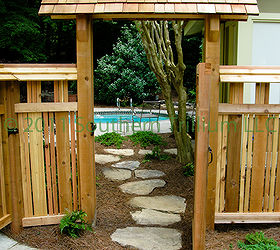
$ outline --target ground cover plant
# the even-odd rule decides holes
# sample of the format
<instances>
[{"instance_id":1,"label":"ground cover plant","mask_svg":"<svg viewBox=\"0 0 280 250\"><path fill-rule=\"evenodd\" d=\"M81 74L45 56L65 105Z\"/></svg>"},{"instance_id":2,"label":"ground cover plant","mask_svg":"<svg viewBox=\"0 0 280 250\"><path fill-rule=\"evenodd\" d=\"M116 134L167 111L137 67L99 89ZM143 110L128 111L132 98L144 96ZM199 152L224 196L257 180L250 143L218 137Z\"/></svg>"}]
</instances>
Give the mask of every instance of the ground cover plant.
<instances>
[{"instance_id":1,"label":"ground cover plant","mask_svg":"<svg viewBox=\"0 0 280 250\"><path fill-rule=\"evenodd\" d=\"M187 177L192 176L194 176L194 163L189 163L183 166L184 172L183 174Z\"/></svg>"},{"instance_id":2,"label":"ground cover plant","mask_svg":"<svg viewBox=\"0 0 280 250\"><path fill-rule=\"evenodd\" d=\"M137 145L139 144L140 146L145 148L152 145L155 146L166 145L166 143L161 136L151 131L139 131L127 137L135 144L133 145Z\"/></svg>"},{"instance_id":3,"label":"ground cover plant","mask_svg":"<svg viewBox=\"0 0 280 250\"><path fill-rule=\"evenodd\" d=\"M238 247L239 249L250 250L280 250L280 247L279 247L277 242L273 239L265 237L264 233L262 232L257 232L255 233L247 234L245 237L245 242L241 241L238 241Z\"/></svg>"},{"instance_id":4,"label":"ground cover plant","mask_svg":"<svg viewBox=\"0 0 280 250\"><path fill-rule=\"evenodd\" d=\"M92 231L92 227L86 222L85 217L88 215L83 211L82 210L78 211L68 212L62 219L59 226L61 234L65 234L71 236L72 238L76 238L79 237L82 232L88 230L88 231Z\"/></svg>"},{"instance_id":5,"label":"ground cover plant","mask_svg":"<svg viewBox=\"0 0 280 250\"><path fill-rule=\"evenodd\" d=\"M120 148L124 140L126 140L128 139L115 132L109 132L111 133L106 133L95 137L95 141L107 146L111 146L113 145L117 147L118 148Z\"/></svg>"},{"instance_id":6,"label":"ground cover plant","mask_svg":"<svg viewBox=\"0 0 280 250\"><path fill-rule=\"evenodd\" d=\"M148 153L145 155L145 159L144 162L147 162L153 160L157 160L162 161L169 160L171 158L170 155L166 154L161 152L161 149L157 146L156 145L152 151L152 153Z\"/></svg>"}]
</instances>

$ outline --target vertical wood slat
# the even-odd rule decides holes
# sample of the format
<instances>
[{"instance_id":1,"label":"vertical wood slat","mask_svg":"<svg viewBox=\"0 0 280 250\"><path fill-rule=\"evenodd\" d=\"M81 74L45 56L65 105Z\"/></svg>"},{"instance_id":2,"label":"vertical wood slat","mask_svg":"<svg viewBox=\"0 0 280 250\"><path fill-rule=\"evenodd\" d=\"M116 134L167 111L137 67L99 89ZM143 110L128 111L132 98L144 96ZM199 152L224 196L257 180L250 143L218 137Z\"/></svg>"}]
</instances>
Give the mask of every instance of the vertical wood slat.
<instances>
[{"instance_id":1,"label":"vertical wood slat","mask_svg":"<svg viewBox=\"0 0 280 250\"><path fill-rule=\"evenodd\" d=\"M265 165L267 141L266 124L267 117L265 116L256 115L255 118L254 141L253 156L252 177L251 184L250 207L250 212L261 212L263 208L264 181L265 173ZM256 104L264 104L265 98L265 84L257 84L256 89Z\"/></svg>"},{"instance_id":2,"label":"vertical wood slat","mask_svg":"<svg viewBox=\"0 0 280 250\"><path fill-rule=\"evenodd\" d=\"M221 129L222 127L222 144L221 167L221 175L220 180L221 178L220 185L220 212L224 212L225 206L225 193L226 175L226 160L227 150L228 132L227 128L228 120L228 115L225 115L224 114Z\"/></svg>"},{"instance_id":3,"label":"vertical wood slat","mask_svg":"<svg viewBox=\"0 0 280 250\"><path fill-rule=\"evenodd\" d=\"M269 194L271 171L272 156L273 138L273 132L270 132L274 130L274 123L273 116L269 116L268 120L266 122L266 126L267 126L266 130L267 136L267 154L265 168L265 174L264 193L264 200L263 211L266 212L268 211L269 207Z\"/></svg>"},{"instance_id":4,"label":"vertical wood slat","mask_svg":"<svg viewBox=\"0 0 280 250\"><path fill-rule=\"evenodd\" d=\"M68 112L58 112L55 117L56 121L56 138L57 160L58 182L59 197L59 201L60 213L64 213L66 209L72 211L72 193L71 178L70 155L69 132L69 116ZM63 81L58 81L58 89L56 86L55 91L59 91L55 95L57 99L56 101L60 102L64 102L64 100L68 100L68 85Z\"/></svg>"},{"instance_id":5,"label":"vertical wood slat","mask_svg":"<svg viewBox=\"0 0 280 250\"><path fill-rule=\"evenodd\" d=\"M76 158L76 149L75 130L75 114L74 112L70 112L70 116L71 134L71 155L72 173L72 181L73 199L73 209L76 210L78 209L77 188L77 177Z\"/></svg>"},{"instance_id":6,"label":"vertical wood slat","mask_svg":"<svg viewBox=\"0 0 280 250\"><path fill-rule=\"evenodd\" d=\"M48 207L48 214L53 215L54 212L53 207L53 198L52 187L51 172L50 153L49 133L49 120L48 113L44 112L43 115L43 121L45 145L44 146L45 156L46 176L47 187Z\"/></svg>"},{"instance_id":7,"label":"vertical wood slat","mask_svg":"<svg viewBox=\"0 0 280 250\"><path fill-rule=\"evenodd\" d=\"M277 166L277 171L275 187L275 193L272 194L275 195L274 200L274 212L280 212L280 139L279 130L278 131L278 149ZM279 128L280 130L280 123L279 121L279 125L278 130Z\"/></svg>"},{"instance_id":8,"label":"vertical wood slat","mask_svg":"<svg viewBox=\"0 0 280 250\"><path fill-rule=\"evenodd\" d=\"M247 160L246 179L245 189L244 200L244 212L248 212L249 210L250 191L251 181L252 162L252 153L253 137L254 119L253 115L249 115L248 122L248 145Z\"/></svg>"},{"instance_id":9,"label":"vertical wood slat","mask_svg":"<svg viewBox=\"0 0 280 250\"><path fill-rule=\"evenodd\" d=\"M240 188L239 207L239 212L243 212L244 210L244 198L245 194L244 193L245 189L246 169L247 151L248 135L248 128L249 126L248 121L249 117L246 115L244 115L243 131L242 136L243 134L242 142L242 146L241 163L240 182Z\"/></svg>"},{"instance_id":10,"label":"vertical wood slat","mask_svg":"<svg viewBox=\"0 0 280 250\"><path fill-rule=\"evenodd\" d=\"M225 212L237 212L239 207L239 185L240 175L241 145L242 123L242 115L235 116L231 115L228 120L229 124L228 144L227 157L227 174L226 183ZM233 83L230 87L230 104L243 104L243 83Z\"/></svg>"},{"instance_id":11,"label":"vertical wood slat","mask_svg":"<svg viewBox=\"0 0 280 250\"><path fill-rule=\"evenodd\" d=\"M45 182L44 159L42 125L42 113L31 113L27 115L31 118L29 120L31 123L29 132L30 148L30 161L31 165L32 187L33 194L34 216L42 216L47 215L47 211L46 190ZM41 102L41 82L31 82L31 93L27 94L31 97L31 101L34 103Z\"/></svg>"},{"instance_id":12,"label":"vertical wood slat","mask_svg":"<svg viewBox=\"0 0 280 250\"><path fill-rule=\"evenodd\" d=\"M215 208L215 212L219 212L220 199L220 195L221 177L221 167L222 149L222 129L221 124L222 126L223 117L224 116L220 115L218 117L218 139L217 156L217 166L216 183L216 195Z\"/></svg>"},{"instance_id":13,"label":"vertical wood slat","mask_svg":"<svg viewBox=\"0 0 280 250\"><path fill-rule=\"evenodd\" d=\"M31 187L31 178L30 165L29 156L30 152L29 152L28 131L27 133L28 123L27 114L25 113L23 114L18 114L19 135L20 139L21 164L22 175L22 179L23 191L24 189L23 195L24 213L25 217L31 217L33 214L32 190Z\"/></svg>"},{"instance_id":14,"label":"vertical wood slat","mask_svg":"<svg viewBox=\"0 0 280 250\"><path fill-rule=\"evenodd\" d=\"M54 124L54 115L51 111L49 114L50 130L50 155L51 173L52 186L53 198L53 204L54 214L58 214L59 211L58 206L58 201L57 182L57 176L56 157L55 143Z\"/></svg>"},{"instance_id":15,"label":"vertical wood slat","mask_svg":"<svg viewBox=\"0 0 280 250\"><path fill-rule=\"evenodd\" d=\"M6 215L7 213L6 195L5 180L5 175L4 166L3 157L2 140L2 132L0 128L0 191L1 193L0 195L1 199L2 211L1 215ZM1 129L2 127L2 122L0 118L0 127Z\"/></svg>"},{"instance_id":16,"label":"vertical wood slat","mask_svg":"<svg viewBox=\"0 0 280 250\"><path fill-rule=\"evenodd\" d=\"M278 142L280 138L279 135L279 115L276 115L274 121L273 142L272 151L271 170L271 174L269 192L269 202L268 211L271 212L273 211L274 205L274 200L275 202L277 201L275 193L275 183L277 158L277 156ZM279 183L279 176L277 176L277 180ZM278 173L279 171L279 167L280 165L278 163ZM279 153L278 155L278 160L279 158ZM274 198L274 196L275 197L275 201Z\"/></svg>"}]
</instances>

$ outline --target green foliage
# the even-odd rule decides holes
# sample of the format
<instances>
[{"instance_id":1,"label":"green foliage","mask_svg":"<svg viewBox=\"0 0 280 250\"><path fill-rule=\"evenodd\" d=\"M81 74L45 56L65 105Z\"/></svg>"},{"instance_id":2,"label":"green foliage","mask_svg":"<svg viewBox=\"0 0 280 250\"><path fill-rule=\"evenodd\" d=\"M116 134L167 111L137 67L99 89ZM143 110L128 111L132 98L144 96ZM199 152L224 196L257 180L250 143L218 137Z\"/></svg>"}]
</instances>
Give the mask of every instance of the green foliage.
<instances>
[{"instance_id":1,"label":"green foliage","mask_svg":"<svg viewBox=\"0 0 280 250\"><path fill-rule=\"evenodd\" d=\"M133 24L129 25L124 25L120 33L121 33L117 43L113 45L113 50L112 54L107 54L97 61L97 67L95 71L95 100L97 103L110 104L115 104L117 98L124 100L128 100L132 97L134 103L142 103L142 101L152 98L159 92L158 84L155 75L150 70L144 50L141 41L140 35Z\"/></svg>"},{"instance_id":2,"label":"green foliage","mask_svg":"<svg viewBox=\"0 0 280 250\"><path fill-rule=\"evenodd\" d=\"M151 160L157 160L162 161L169 160L171 158L170 155L162 153L160 148L158 147L160 146L155 146L154 149L153 149L151 154L149 154L149 153L145 155L145 162L147 162Z\"/></svg>"},{"instance_id":3,"label":"green foliage","mask_svg":"<svg viewBox=\"0 0 280 250\"><path fill-rule=\"evenodd\" d=\"M115 145L118 149L122 145L123 141L127 139L126 138L115 132L109 132L111 133L106 133L95 137L95 141L107 146L110 146Z\"/></svg>"},{"instance_id":4,"label":"green foliage","mask_svg":"<svg viewBox=\"0 0 280 250\"><path fill-rule=\"evenodd\" d=\"M183 165L184 172L183 174L188 177L190 176L194 176L194 163L190 163L186 164L184 167Z\"/></svg>"},{"instance_id":5,"label":"green foliage","mask_svg":"<svg viewBox=\"0 0 280 250\"><path fill-rule=\"evenodd\" d=\"M85 231L87 230L92 231L92 227L86 222L85 218L87 215L84 211L80 210L81 211L74 211L70 213L69 212L62 218L59 226L60 228L61 234L63 233L68 235L72 237L72 238L76 238L80 236L81 232Z\"/></svg>"},{"instance_id":6,"label":"green foliage","mask_svg":"<svg viewBox=\"0 0 280 250\"><path fill-rule=\"evenodd\" d=\"M139 131L135 133L129 136L128 136L132 142L134 142L135 145L140 144L140 146L145 148L148 146L152 145L156 146L161 145L166 145L166 143L161 136L151 131Z\"/></svg>"},{"instance_id":7,"label":"green foliage","mask_svg":"<svg viewBox=\"0 0 280 250\"><path fill-rule=\"evenodd\" d=\"M277 243L274 239L270 239L265 237L263 232L257 232L254 234L247 234L245 238L246 240L245 242L239 241L238 243L238 247L239 249L254 250L280 250L280 248Z\"/></svg>"}]
</instances>

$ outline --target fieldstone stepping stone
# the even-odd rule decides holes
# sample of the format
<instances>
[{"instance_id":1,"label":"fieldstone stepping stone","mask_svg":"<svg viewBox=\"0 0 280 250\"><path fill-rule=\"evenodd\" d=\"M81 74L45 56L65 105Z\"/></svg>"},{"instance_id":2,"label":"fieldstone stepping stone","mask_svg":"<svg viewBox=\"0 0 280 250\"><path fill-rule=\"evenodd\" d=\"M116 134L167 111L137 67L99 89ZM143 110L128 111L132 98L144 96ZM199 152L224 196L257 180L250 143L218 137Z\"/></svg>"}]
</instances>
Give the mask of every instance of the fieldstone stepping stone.
<instances>
[{"instance_id":1,"label":"fieldstone stepping stone","mask_svg":"<svg viewBox=\"0 0 280 250\"><path fill-rule=\"evenodd\" d=\"M130 182L126 183L121 185L120 188L124 193L134 194L141 195L146 195L151 193L155 188L160 187L164 187L166 183L164 180L158 179L153 179L151 180L138 181Z\"/></svg>"},{"instance_id":2,"label":"fieldstone stepping stone","mask_svg":"<svg viewBox=\"0 0 280 250\"><path fill-rule=\"evenodd\" d=\"M132 149L104 149L105 152L116 155L129 156L135 155L134 154L134 150Z\"/></svg>"},{"instance_id":3,"label":"fieldstone stepping stone","mask_svg":"<svg viewBox=\"0 0 280 250\"><path fill-rule=\"evenodd\" d=\"M118 156L111 155L101 154L95 154L95 162L101 164L106 164L108 163L120 161L121 158Z\"/></svg>"},{"instance_id":4,"label":"fieldstone stepping stone","mask_svg":"<svg viewBox=\"0 0 280 250\"><path fill-rule=\"evenodd\" d=\"M141 250L177 250L182 247L181 238L181 233L174 229L167 228L151 227L126 227L128 228L118 229L111 235L111 239L116 242L117 242L123 246L127 246L134 247Z\"/></svg>"},{"instance_id":5,"label":"fieldstone stepping stone","mask_svg":"<svg viewBox=\"0 0 280 250\"><path fill-rule=\"evenodd\" d=\"M115 164L112 165L112 167L124 169L134 170L138 168L140 166L140 162L138 161L122 161L124 162L119 162Z\"/></svg>"},{"instance_id":6,"label":"fieldstone stepping stone","mask_svg":"<svg viewBox=\"0 0 280 250\"><path fill-rule=\"evenodd\" d=\"M168 195L164 195L166 196L162 196L144 197L145 196L139 197L135 197L130 200L129 203L131 206L136 207L151 209L162 211L165 211L175 213L184 213L184 212L186 208L185 198L179 197L180 196Z\"/></svg>"},{"instance_id":7,"label":"fieldstone stepping stone","mask_svg":"<svg viewBox=\"0 0 280 250\"><path fill-rule=\"evenodd\" d=\"M161 171L157 170L149 170L143 169L145 170L135 170L135 174L136 178L140 178L144 179L155 178L161 177L165 175L165 173Z\"/></svg>"},{"instance_id":8,"label":"fieldstone stepping stone","mask_svg":"<svg viewBox=\"0 0 280 250\"><path fill-rule=\"evenodd\" d=\"M162 212L150 209L142 209L142 211L131 212L132 217L134 221L136 221L137 224L146 225L157 225L166 226L181 221L181 218L179 214L174 214Z\"/></svg>"},{"instance_id":9,"label":"fieldstone stepping stone","mask_svg":"<svg viewBox=\"0 0 280 250\"><path fill-rule=\"evenodd\" d=\"M126 180L130 178L131 178L131 171L129 170L124 169L108 168L103 168L102 171L105 177L111 180L115 181L119 181Z\"/></svg>"},{"instance_id":10,"label":"fieldstone stepping stone","mask_svg":"<svg viewBox=\"0 0 280 250\"><path fill-rule=\"evenodd\" d=\"M140 149L138 152L138 154L142 155L151 154L152 152L152 150L146 150Z\"/></svg>"},{"instance_id":11,"label":"fieldstone stepping stone","mask_svg":"<svg viewBox=\"0 0 280 250\"><path fill-rule=\"evenodd\" d=\"M171 149L165 149L164 152L167 153L175 155L177 155L177 148L173 148Z\"/></svg>"}]
</instances>

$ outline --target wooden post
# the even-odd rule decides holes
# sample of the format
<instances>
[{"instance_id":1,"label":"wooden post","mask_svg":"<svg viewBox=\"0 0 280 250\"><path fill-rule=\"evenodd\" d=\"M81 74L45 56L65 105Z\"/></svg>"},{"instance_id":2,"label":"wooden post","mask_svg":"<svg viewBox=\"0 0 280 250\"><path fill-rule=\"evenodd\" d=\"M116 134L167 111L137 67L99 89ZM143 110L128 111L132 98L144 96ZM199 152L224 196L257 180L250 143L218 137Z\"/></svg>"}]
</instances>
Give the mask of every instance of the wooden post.
<instances>
[{"instance_id":1,"label":"wooden post","mask_svg":"<svg viewBox=\"0 0 280 250\"><path fill-rule=\"evenodd\" d=\"M94 222L95 218L96 200L96 187L94 157L94 136L91 135L91 122L93 122L94 117L93 110L94 106L93 83L93 32L91 15L77 15L76 21L77 49L77 64L78 78L77 82L78 102L78 117L77 121L78 147L78 155L79 175L80 179L79 184L81 209L87 213L89 222Z\"/></svg>"},{"instance_id":2,"label":"wooden post","mask_svg":"<svg viewBox=\"0 0 280 250\"><path fill-rule=\"evenodd\" d=\"M23 210L23 201L22 178L21 172L20 151L20 147L19 134L10 134L8 137L9 157L10 173L11 190L12 194L11 196L12 204L12 222L11 227L12 231L16 232L16 233L20 231L22 226L22 220L24 211ZM6 129L9 127L11 128L15 128L17 127L16 123L17 117L14 110L14 104L20 102L20 93L19 82L8 82L6 87L7 103L7 119L5 123ZM8 124L8 121L11 121L10 127Z\"/></svg>"},{"instance_id":3,"label":"wooden post","mask_svg":"<svg viewBox=\"0 0 280 250\"><path fill-rule=\"evenodd\" d=\"M193 249L198 250L205 249L205 242L206 220L206 206L207 184L208 153L209 137L208 127L209 121L209 102L210 98L209 94L211 81L211 64L198 64L198 70L199 78L197 84L197 92L196 99L197 97L196 105L197 103L196 115L197 125L196 129L195 160L195 180L194 203L193 226Z\"/></svg>"},{"instance_id":4,"label":"wooden post","mask_svg":"<svg viewBox=\"0 0 280 250\"><path fill-rule=\"evenodd\" d=\"M218 135L217 127L218 115L219 91L219 75L220 53L220 20L218 15L208 15L206 19L205 26L205 62L211 64L212 77L211 78L211 86L209 94L210 96L210 112L209 135L209 144L213 152L213 162L209 165L208 170L207 198L207 214L206 218L207 228L214 229L215 211L216 177L217 157L218 139L217 141Z\"/></svg>"}]
</instances>

